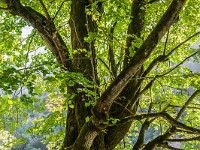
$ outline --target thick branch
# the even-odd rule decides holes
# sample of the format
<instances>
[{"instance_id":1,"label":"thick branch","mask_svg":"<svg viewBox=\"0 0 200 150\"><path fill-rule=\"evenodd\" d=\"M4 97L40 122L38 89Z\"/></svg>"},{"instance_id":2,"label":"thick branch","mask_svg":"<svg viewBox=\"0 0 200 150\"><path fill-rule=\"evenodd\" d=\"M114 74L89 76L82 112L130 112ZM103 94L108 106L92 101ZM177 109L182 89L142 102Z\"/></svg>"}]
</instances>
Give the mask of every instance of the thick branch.
<instances>
[{"instance_id":1,"label":"thick branch","mask_svg":"<svg viewBox=\"0 0 200 150\"><path fill-rule=\"evenodd\" d=\"M197 134L200 134L200 129L198 129L191 127L179 122L173 118L168 114L163 112L161 112L159 113L144 114L138 115L130 116L120 120L117 124L117 125L119 124L123 124L127 122L129 122L135 120L141 120L145 118L150 118L161 117L165 119L175 127L182 128L186 130L192 131L193 132Z\"/></svg>"},{"instance_id":2,"label":"thick branch","mask_svg":"<svg viewBox=\"0 0 200 150\"><path fill-rule=\"evenodd\" d=\"M113 36L115 27L117 23L117 21L116 21L110 31L110 36L109 37L110 39L108 43L109 43L109 48L108 55L111 68L111 70L115 78L116 78L117 74L116 65L114 57L113 44Z\"/></svg>"},{"instance_id":3,"label":"thick branch","mask_svg":"<svg viewBox=\"0 0 200 150\"><path fill-rule=\"evenodd\" d=\"M183 124L182 124L183 126L182 127L178 126L175 124L173 124L170 122L172 124L172 128L168 129L164 134L159 136L153 140L148 143L144 149L144 150L148 150L154 148L156 144L160 143L164 143L162 142L167 138L168 138L173 134L176 132L176 128L179 127L177 128L182 128L186 130L188 133L188 131L195 134L199 134L199 131L196 132L195 130L197 129L190 127L189 127ZM180 111L175 119L172 119L176 122L179 122L176 120L178 120L187 107L191 102L194 98L196 96L199 94L200 90L197 90L188 100L185 104L184 106ZM197 130L199 130L198 128Z\"/></svg>"},{"instance_id":4,"label":"thick branch","mask_svg":"<svg viewBox=\"0 0 200 150\"><path fill-rule=\"evenodd\" d=\"M145 122L144 122L140 131L139 136L136 143L135 144L132 149L133 150L140 150L141 149L143 144L144 144L144 136L147 129L149 128L151 121L145 120Z\"/></svg>"},{"instance_id":5,"label":"thick branch","mask_svg":"<svg viewBox=\"0 0 200 150\"><path fill-rule=\"evenodd\" d=\"M131 17L131 22L128 27L128 31L127 32L128 36L126 40L125 56L124 59L124 67L126 67L127 66L129 62L132 57L130 57L130 50L132 46L132 43L134 39L132 36L138 36L136 37L140 38L142 29L143 29L144 22L144 18L146 10L140 8L142 7L146 4L146 0L134 0L132 4L132 8ZM138 48L134 47L133 49L132 47L132 52L138 50Z\"/></svg>"},{"instance_id":6,"label":"thick branch","mask_svg":"<svg viewBox=\"0 0 200 150\"><path fill-rule=\"evenodd\" d=\"M121 44L122 45L121 52L121 56L125 55L124 60L120 61L118 63L116 66L116 70L119 70L117 69L120 65L120 72L121 70L121 64L123 61L123 68L128 65L125 61L126 57L127 59L128 57L127 62L130 61L129 53L129 48L131 48L135 46L131 46L132 42L134 39L133 37L137 36L139 39L143 28L144 24L145 9L139 9L146 4L146 0L132 0L131 16L130 18L131 22L129 25L127 33L128 35L126 41L126 47ZM125 86L118 96L118 97L114 102L110 110L109 109L109 114L110 116L115 118L115 117L119 118L124 117L131 114L135 114L136 110L137 110L137 106L133 107L135 108L131 110L131 113L129 108L125 108L123 112L124 104L125 106L128 101L131 101L131 93L133 93L129 91L135 89L135 87L138 81L136 80L130 80ZM122 126L116 126L105 128L108 130L106 135L105 136L105 141L106 149L110 150L113 149L118 144L128 131L131 125L130 121L129 123L121 125ZM141 66L140 68L134 76L137 77L141 77L142 72L143 68ZM115 102L116 102L123 104L119 107ZM114 40L118 42L114 36ZM117 134L119 136L114 136ZM133 49L136 50L136 48Z\"/></svg>"},{"instance_id":7,"label":"thick branch","mask_svg":"<svg viewBox=\"0 0 200 150\"><path fill-rule=\"evenodd\" d=\"M199 137L195 137L186 139L165 139L164 142L186 142L191 141L200 140L200 136L197 136Z\"/></svg>"},{"instance_id":8,"label":"thick branch","mask_svg":"<svg viewBox=\"0 0 200 150\"><path fill-rule=\"evenodd\" d=\"M47 9L42 0L39 0L42 6L48 20L51 20L51 18L49 14Z\"/></svg>"},{"instance_id":9,"label":"thick branch","mask_svg":"<svg viewBox=\"0 0 200 150\"><path fill-rule=\"evenodd\" d=\"M5 3L6 3L10 13L14 15L17 15L23 18L24 19L34 27L43 39L57 60L59 62L63 64L64 66L65 67L72 71L73 69L72 70L73 67L70 59L69 58L69 52L67 47L65 43L59 33L58 33L54 24L51 20L46 19L43 15L38 12L30 7L25 6L21 5L20 1L18 0L0 0Z\"/></svg>"},{"instance_id":10,"label":"thick branch","mask_svg":"<svg viewBox=\"0 0 200 150\"><path fill-rule=\"evenodd\" d=\"M141 76L145 77L159 62L162 62L167 61L170 55L176 50L188 41L194 37L200 34L200 32L198 32L193 35L189 37L189 38L182 42L173 49L166 55L165 56L165 51L164 49L164 54L159 56L153 60L151 64L149 66L145 71L143 75Z\"/></svg>"},{"instance_id":11,"label":"thick branch","mask_svg":"<svg viewBox=\"0 0 200 150\"><path fill-rule=\"evenodd\" d=\"M94 138L99 134L100 130L95 127L92 122L90 118L90 121L85 123L82 129L80 134L79 135L77 139L73 145L67 148L63 148L63 150L89 150L91 146L93 143Z\"/></svg>"},{"instance_id":12,"label":"thick branch","mask_svg":"<svg viewBox=\"0 0 200 150\"><path fill-rule=\"evenodd\" d=\"M158 43L164 35L169 29L170 27L177 18L184 5L186 1L187 0L173 0L169 7L156 26L152 32L144 42L135 55L131 60L129 64L118 76L114 81L102 95L100 99L95 107L94 112L96 117L101 116L103 116L99 114L107 114L110 107L113 102L126 85L136 73L138 70L148 58Z\"/></svg>"},{"instance_id":13,"label":"thick branch","mask_svg":"<svg viewBox=\"0 0 200 150\"><path fill-rule=\"evenodd\" d=\"M193 94L184 105L180 111L179 112L177 116L176 115L176 120L180 119L180 118L188 106L192 101L200 92L200 90L196 90Z\"/></svg>"}]
</instances>

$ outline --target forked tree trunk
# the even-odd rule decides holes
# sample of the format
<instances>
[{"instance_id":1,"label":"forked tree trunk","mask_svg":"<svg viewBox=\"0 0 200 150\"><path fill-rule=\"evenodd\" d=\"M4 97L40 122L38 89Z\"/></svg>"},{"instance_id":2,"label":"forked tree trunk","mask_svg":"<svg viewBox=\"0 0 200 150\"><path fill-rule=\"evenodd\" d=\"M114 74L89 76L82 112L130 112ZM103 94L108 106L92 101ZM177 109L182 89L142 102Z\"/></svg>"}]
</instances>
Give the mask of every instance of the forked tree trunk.
<instances>
[{"instance_id":1,"label":"forked tree trunk","mask_svg":"<svg viewBox=\"0 0 200 150\"><path fill-rule=\"evenodd\" d=\"M75 107L74 109L69 108L66 123L66 135L62 146L62 150L68 149L77 150L87 150L91 149L98 150L111 150L121 141L130 128L131 122L128 122L122 125L118 125L110 127L104 124L108 117L119 118L123 118L131 114L135 114L138 106L141 81L134 80L133 77L140 77L147 74L143 72L143 64L149 57L158 43L177 18L186 1L187 0L172 0L172 2L167 10L152 32L150 34L139 49L135 48L135 54L132 59L129 54L129 48L133 45L131 45L133 38L127 38L127 47L125 51L124 69L116 78L100 97L94 107L85 107L85 102L93 100L94 98L86 96L84 92L77 92L77 88L83 88L81 85L77 84L72 87L68 87L67 93L76 94L72 101ZM93 2L88 0L72 0L71 7L70 28L71 26L71 42L73 50L77 52L72 57L77 58L71 61L69 58L69 51L64 41L57 31L55 26L52 20L46 17L29 7L22 6L19 0L1 0L1 2L7 4L9 12L14 15L17 15L22 17L34 27L41 36L59 63L61 63L70 71L82 73L86 78L98 86L99 83L97 74L97 62L94 44L95 41L88 43L83 40L87 37L89 32L96 32L98 29L91 16L86 14L86 7L89 8ZM131 19L132 19L128 29L128 34L134 34L140 37L140 33L142 30L144 19L145 10L139 8L145 5L146 0L133 0ZM99 89L94 88L89 89L98 93ZM151 150L157 145L154 142L150 148ZM85 117L90 117L89 121L85 123ZM157 0L152 0L149 2L154 2ZM90 52L90 56L86 55Z\"/></svg>"},{"instance_id":2,"label":"forked tree trunk","mask_svg":"<svg viewBox=\"0 0 200 150\"><path fill-rule=\"evenodd\" d=\"M72 8L71 13L70 23L71 31L72 47L74 51L78 51L79 52L73 56L76 58L81 58L79 59L75 59L73 62L76 71L82 73L88 79L97 83L97 77L96 64L95 60L96 60L94 45L94 42L88 43L84 41L84 37L88 37L88 32L94 32L98 29L95 26L95 22L92 22L91 18L92 17L86 14L86 8L92 3L81 2L77 0L73 0L71 8ZM84 123L87 116L91 116L91 110L84 107L84 102L81 97L85 97L83 92L81 96L79 92L80 97L76 96L73 101L75 105L75 113L73 109L69 109L71 115L75 116L71 118L68 117L67 124L67 133L66 139L64 143L68 143L64 147L72 146L70 145L76 141L71 141L71 138L75 140L80 132L80 130ZM130 127L131 123L129 123L122 125L111 127L106 128L106 134L102 132L96 137L91 148L93 149L97 149L101 150L105 149L107 150L112 149L121 141L128 131ZM132 16L134 19L129 26L128 34L132 35L133 34L137 35L140 39L140 33L142 30L144 19L145 10L139 9L145 5L145 0L141 1L135 1L132 7L133 13L132 11ZM137 80L132 80L125 88L119 96L120 100L119 104L120 102L124 106L134 99L131 92L137 84ZM120 106L114 103L110 111L110 116L114 118L118 118L119 119L131 115L127 110L123 110L124 108L119 109ZM131 44L134 39L129 37L127 40L127 49L131 48ZM92 55L93 53L92 59L84 54L90 51ZM140 69L135 77L140 77L142 74L142 69ZM137 111L138 101L132 113L133 114ZM78 49L85 49L87 52L82 52ZM126 50L126 56L129 56L129 50ZM122 100L120 97L123 97L124 104L120 101ZM90 76L93 71L95 76ZM128 64L127 60L125 58L125 64ZM78 131L69 129L76 129L78 126ZM132 57L128 57L129 61ZM80 59L82 58L88 58L86 59ZM137 48L134 49L137 51ZM76 118L76 121L73 119Z\"/></svg>"}]
</instances>

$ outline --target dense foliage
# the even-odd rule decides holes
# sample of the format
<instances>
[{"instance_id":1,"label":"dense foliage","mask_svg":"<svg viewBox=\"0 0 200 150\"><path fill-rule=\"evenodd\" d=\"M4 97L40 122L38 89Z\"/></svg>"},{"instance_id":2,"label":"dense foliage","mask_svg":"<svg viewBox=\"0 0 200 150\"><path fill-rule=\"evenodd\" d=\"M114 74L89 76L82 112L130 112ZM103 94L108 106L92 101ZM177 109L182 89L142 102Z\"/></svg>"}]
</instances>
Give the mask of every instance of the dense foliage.
<instances>
[{"instance_id":1,"label":"dense foliage","mask_svg":"<svg viewBox=\"0 0 200 150\"><path fill-rule=\"evenodd\" d=\"M0 148L16 147L19 143L26 143L26 139L36 136L42 137L41 142L47 145L49 149L57 148L62 149L100 149L138 149L150 150L156 147L173 148L169 143L180 142L184 149L189 149L200 146L199 140L200 128L200 103L199 99L200 85L200 73L193 72L182 65L189 60L197 63L200 55L200 49L195 49L190 46L196 45L199 36L200 16L199 0L79 0L0 0L0 89L2 90L0 98L0 140L3 136L9 141L0 141ZM45 92L49 93L47 100L41 98ZM29 118L37 112L38 116L33 120ZM21 130L24 134L16 134ZM27 124L28 128L22 129Z\"/></svg>"}]
</instances>

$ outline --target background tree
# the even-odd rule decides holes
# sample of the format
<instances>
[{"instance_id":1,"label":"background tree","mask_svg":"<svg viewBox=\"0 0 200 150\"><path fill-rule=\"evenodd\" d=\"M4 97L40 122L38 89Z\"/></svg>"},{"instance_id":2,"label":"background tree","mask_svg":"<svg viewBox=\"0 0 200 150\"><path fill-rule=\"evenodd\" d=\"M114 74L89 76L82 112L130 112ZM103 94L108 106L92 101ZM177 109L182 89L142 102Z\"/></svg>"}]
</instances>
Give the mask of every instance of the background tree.
<instances>
[{"instance_id":1,"label":"background tree","mask_svg":"<svg viewBox=\"0 0 200 150\"><path fill-rule=\"evenodd\" d=\"M12 97L1 96L1 110L4 116L1 121L5 123L1 128L11 127L10 133L21 123L19 118L25 119L28 114L24 110L30 109L44 111L46 106L52 113L35 121L35 127L30 127L27 132L39 134L46 134L46 138L55 142L63 141L60 147L62 149L94 149L107 150L114 149L129 131L139 130L138 140L132 148L148 150L158 147L171 148L168 142L187 141L195 142L199 140L200 129L198 129L199 119L199 102L197 98L200 91L199 86L199 73L193 73L187 68L180 66L186 61L193 57L197 60L196 54L199 54L199 50L188 47L194 45L199 34L197 30L199 26L199 0L111 0L107 1L95 0L44 0L34 0L30 1L22 0L0 0L1 26L0 66L1 88L8 94L12 94ZM160 135L144 144L145 131L151 126L160 127ZM59 125L65 124L66 128L65 133L59 132L55 138L50 132L53 126ZM46 102L37 99L34 95L40 95L45 91L50 92L50 99ZM32 32L25 40L21 36L21 31L28 26L33 26ZM194 92L191 96L179 91L186 90L190 85L194 87ZM29 90L29 96L23 93L24 86ZM39 47L43 47L45 52L37 53ZM14 122L6 120L10 116L14 117ZM182 139L174 139L173 135L179 135ZM62 112L67 109L67 116ZM16 142L24 142L22 138ZM58 92L52 92L57 88ZM187 111L187 115L182 114Z\"/></svg>"}]
</instances>

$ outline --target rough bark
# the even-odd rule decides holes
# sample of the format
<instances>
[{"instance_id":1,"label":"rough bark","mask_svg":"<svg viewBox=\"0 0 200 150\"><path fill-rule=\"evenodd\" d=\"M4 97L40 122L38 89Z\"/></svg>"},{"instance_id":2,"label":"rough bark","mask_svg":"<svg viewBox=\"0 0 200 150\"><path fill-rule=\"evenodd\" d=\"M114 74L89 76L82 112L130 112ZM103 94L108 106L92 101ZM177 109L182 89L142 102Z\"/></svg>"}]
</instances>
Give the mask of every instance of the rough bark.
<instances>
[{"instance_id":1,"label":"rough bark","mask_svg":"<svg viewBox=\"0 0 200 150\"><path fill-rule=\"evenodd\" d=\"M117 75L117 68L116 63L114 58L115 58L113 41L114 42L113 40L114 38L114 30L117 23L116 21L110 31L109 41L108 39L109 46L108 57L111 70L112 74L112 77L113 75L115 79Z\"/></svg>"},{"instance_id":2,"label":"rough bark","mask_svg":"<svg viewBox=\"0 0 200 150\"><path fill-rule=\"evenodd\" d=\"M96 60L96 56L94 46L94 42L90 43L85 42L84 38L87 37L89 32L95 32L96 28L95 26L95 22L93 22L91 16L87 15L86 12L86 8L89 4L89 2L85 1L73 0L71 6L70 22L71 32L71 42L73 51L76 52L73 56L75 59L73 60L74 70L76 72L82 73L88 80L93 81L94 85L98 85L97 69ZM72 133L71 135L67 134L69 131L66 132L65 140L64 145L63 148L66 147L71 146L71 144L73 144L73 148L76 149L80 149L80 142L81 144L84 149L87 149L91 147L92 143L90 143L90 140L86 141L85 142L84 138L87 134L88 136L86 139L90 137L96 137L98 132L94 131L95 132L91 131L94 126L93 127L90 121L89 125L82 130L83 127L85 123L85 118L91 116L91 107L85 107L85 102L87 101L94 100L85 96L85 92L82 92L78 93L76 92L80 85L77 85L73 91L67 91L72 94L76 93L76 96L74 97L73 102L75 106L75 109L74 117L66 121L68 125L71 121L72 122L71 127L76 128L77 126L78 130L78 134L77 135L75 130L74 136ZM79 137L80 140L73 141L73 143L67 141L67 140L76 139L80 133L86 132L86 131L90 132L80 136ZM92 56L87 56L88 52L90 52ZM91 89L90 87L90 90L97 92L96 89ZM72 121L76 118L76 122ZM68 110L73 112L74 110ZM84 143L86 142L89 142L85 144ZM87 128L89 129L84 129Z\"/></svg>"},{"instance_id":3,"label":"rough bark","mask_svg":"<svg viewBox=\"0 0 200 150\"><path fill-rule=\"evenodd\" d=\"M144 63L152 53L158 43L171 26L177 19L180 12L185 4L186 0L173 0L159 22L139 49L135 49L136 53L133 57L129 57L130 48L132 44L133 38L128 36L127 41L127 48L124 63L125 68L123 70L101 96L93 109L84 107L86 98L84 93L77 93L77 89L81 85L77 85L68 88L68 92L77 95L72 99L76 109L69 109L66 127L66 136L64 140L62 149L84 150L95 149L113 149L121 140L127 132L131 124L131 121L126 121L122 124L111 127L105 124L109 116L117 118L117 114L120 113L119 119L130 115L130 111L123 111L125 106L132 111L133 115L136 112L138 101L137 95L139 91L138 81L132 80L133 77L142 76L142 67ZM23 18L35 28L49 48L59 63L62 63L69 71L80 72L89 80L94 82L98 86L98 82L96 58L94 43L95 41L88 43L84 41L84 37L87 37L89 32L93 32L97 31L95 22L92 21L92 17L86 14L85 8L93 2L85 0L73 0L71 6L71 16L70 20L71 34L71 42L73 50L78 52L72 56L78 58L86 58L84 59L74 59L72 62L69 58L69 52L62 38L59 34L52 20L45 17L36 11L29 7L21 5L20 0L1 0L1 2L6 3L8 8L7 9L11 14L20 16ZM140 37L140 32L142 29L145 11L139 8L145 4L145 0L133 0L132 15L134 18L129 26L128 34L134 34ZM162 137L158 137L156 142L161 141L169 137L169 133L165 133ZM152 149L157 144L152 142L144 148L147 149ZM90 116L90 121L85 122L85 117ZM121 104L121 108L118 110L115 109L120 107L115 101ZM134 94L127 95L132 89ZM103 132L106 128L108 130L107 135ZM91 52L91 56L87 57L87 52ZM125 97L122 101L118 101L119 99ZM80 49L85 49L86 51L80 51ZM95 89L90 89L94 91L99 92ZM179 124L180 127L185 125Z\"/></svg>"},{"instance_id":4,"label":"rough bark","mask_svg":"<svg viewBox=\"0 0 200 150\"><path fill-rule=\"evenodd\" d=\"M140 9L146 5L146 1L144 0L133 0L132 5L131 22L128 27L128 33L127 31L128 36L126 42L125 55L124 62L124 66L125 68L128 64L131 58L130 54L130 50L133 54L133 52L138 50L138 48L134 47L132 47L132 45L135 39L134 36L138 36L136 37L141 38L141 32L143 28L144 24L145 9Z\"/></svg>"},{"instance_id":5,"label":"rough bark","mask_svg":"<svg viewBox=\"0 0 200 150\"><path fill-rule=\"evenodd\" d=\"M137 72L139 68L140 68L150 55L153 51L156 46L161 39L168 30L173 23L177 18L186 1L187 0L173 0L169 7L160 20L154 29L148 37L143 43L141 47L138 50L127 66L118 76L107 89L102 95L95 108L95 115L98 119L98 116L106 116L102 114L108 114L108 109L109 111L110 107L114 101L127 84L131 79Z\"/></svg>"},{"instance_id":6,"label":"rough bark","mask_svg":"<svg viewBox=\"0 0 200 150\"><path fill-rule=\"evenodd\" d=\"M140 32L142 31L143 27L145 11L145 10L140 8L146 4L145 0L134 0L132 3L132 8L131 19L130 17L131 22L129 25L127 33L128 35L126 42L125 56L124 61L124 66L127 66L128 62L128 58L129 60L131 59L129 51L130 49L134 49L135 51L139 50L137 48L132 46L132 41L133 43L134 38L132 38L132 35L136 35L138 38L142 38L140 36ZM129 110L133 111L131 113L125 109L127 106L128 102L133 101L134 97L132 96L132 92L129 91L135 91L135 94L139 92L139 87L136 91L137 80L131 80L125 87L120 94L116 100L117 103L113 103L109 113L110 116L114 118L118 118L119 119L130 115L135 113L137 109L138 103L131 109ZM128 131L131 125L131 122L128 122L128 123L121 125L109 127L107 129L107 133L105 137L105 141L106 149L110 150L114 148L124 137ZM135 77L141 77L143 68L141 67L136 74ZM115 67L115 64L113 63Z\"/></svg>"}]
</instances>

